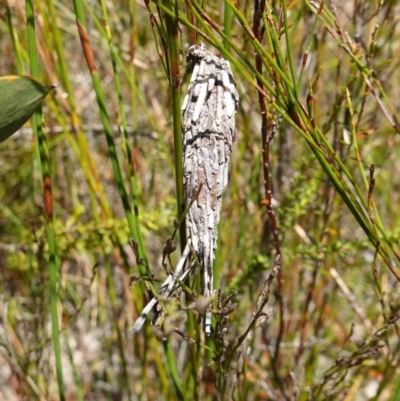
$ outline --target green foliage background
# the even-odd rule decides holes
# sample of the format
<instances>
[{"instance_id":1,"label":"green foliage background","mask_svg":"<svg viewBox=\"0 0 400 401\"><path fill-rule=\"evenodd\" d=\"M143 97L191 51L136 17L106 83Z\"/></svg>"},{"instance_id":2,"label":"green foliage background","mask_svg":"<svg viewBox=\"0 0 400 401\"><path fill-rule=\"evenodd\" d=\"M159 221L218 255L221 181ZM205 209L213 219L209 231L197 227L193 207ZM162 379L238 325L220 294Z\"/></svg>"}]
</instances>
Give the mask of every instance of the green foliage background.
<instances>
[{"instance_id":1,"label":"green foliage background","mask_svg":"<svg viewBox=\"0 0 400 401\"><path fill-rule=\"evenodd\" d=\"M0 9L0 75L35 75L43 83L61 85L46 98L42 116L0 145L0 370L0 400L65 400L400 400L399 281L399 122L399 3L395 1L272 1L263 7L263 1L168 1L60 2L48 0L25 3L5 1ZM224 195L215 268L215 287L221 290L214 306L214 335L205 339L198 321L199 281L197 276L186 283L181 300L163 303L168 315L159 329L147 324L144 331L132 337L128 333L138 313L167 273L162 265L163 247L171 236L177 249L171 256L170 270L178 259L185 231L175 232L180 204L180 94L186 92L185 51L194 40L206 42L208 49L230 59L240 96L237 138L231 160L230 183ZM48 170L51 177L53 218L43 202L43 185ZM84 55L75 19L81 21L80 36L89 38L96 71ZM33 61L34 36L38 63L37 75L30 71ZM271 134L279 122L278 131L265 144L265 133ZM33 6L34 18L26 18L29 5ZM280 255L280 270L271 270ZM138 245L137 253L130 243L132 237ZM262 34L261 47L257 37L257 26Z\"/></svg>"}]
</instances>

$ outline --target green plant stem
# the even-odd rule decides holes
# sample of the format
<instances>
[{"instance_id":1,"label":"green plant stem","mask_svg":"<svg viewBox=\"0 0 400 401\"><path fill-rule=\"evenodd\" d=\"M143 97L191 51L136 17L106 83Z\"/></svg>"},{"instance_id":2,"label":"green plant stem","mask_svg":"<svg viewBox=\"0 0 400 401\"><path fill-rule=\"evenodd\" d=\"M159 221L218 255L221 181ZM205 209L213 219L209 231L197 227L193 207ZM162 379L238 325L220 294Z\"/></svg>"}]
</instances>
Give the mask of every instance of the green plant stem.
<instances>
[{"instance_id":1,"label":"green plant stem","mask_svg":"<svg viewBox=\"0 0 400 401\"><path fill-rule=\"evenodd\" d=\"M21 48L19 40L15 29L12 20L12 16L8 2L6 2L7 25L11 36L14 48L16 65L16 69L18 73L18 74L23 75L23 66L21 52Z\"/></svg>"},{"instance_id":2,"label":"green plant stem","mask_svg":"<svg viewBox=\"0 0 400 401\"><path fill-rule=\"evenodd\" d=\"M136 238L135 238L138 243L139 251L139 255L147 260L147 253L141 231L139 217L139 210L136 177L135 170L128 133L126 116L122 94L122 90L117 68L117 64L115 50L112 41L112 36L110 27L108 21L108 15L106 5L104 0L101 0L101 6L105 28L113 70L115 86L118 97L118 104L124 138L125 154L128 164L128 168L130 189L134 212L132 216L134 221Z\"/></svg>"},{"instance_id":3,"label":"green plant stem","mask_svg":"<svg viewBox=\"0 0 400 401\"><path fill-rule=\"evenodd\" d=\"M117 320L114 317L113 322L113 328L117 335L117 340L118 348L120 356L120 364L122 369L123 375L124 387L128 393L128 399L131 401L132 399L131 381L129 380L129 376L127 366L127 361L125 356L124 343L123 336ZM116 295L113 273L110 261L110 255L106 255L105 264L107 272L107 286L112 308L112 315L117 316L118 305L117 294Z\"/></svg>"},{"instance_id":4,"label":"green plant stem","mask_svg":"<svg viewBox=\"0 0 400 401\"><path fill-rule=\"evenodd\" d=\"M232 32L232 11L230 6L226 3L224 5L224 34L225 34L227 38L231 38ZM227 52L231 51L230 50L230 45L228 41L224 40L224 46Z\"/></svg>"},{"instance_id":5,"label":"green plant stem","mask_svg":"<svg viewBox=\"0 0 400 401\"><path fill-rule=\"evenodd\" d=\"M57 305L58 301L58 294L57 290L58 282L58 271L56 251L56 245L53 216L52 184L51 180L47 139L43 132L41 107L33 116L33 130L37 139L39 150L39 164L42 175L45 216L47 228L47 235L49 258L50 298L50 305L52 325L52 335L55 358L55 364L60 400L65 401L65 395L62 366L61 357L60 330L59 329ZM25 4L26 8L27 25L28 47L31 71L32 77L39 78L39 71L37 59L35 24L35 14L32 0L27 0Z\"/></svg>"},{"instance_id":6,"label":"green plant stem","mask_svg":"<svg viewBox=\"0 0 400 401\"><path fill-rule=\"evenodd\" d=\"M173 126L174 138L175 160L175 173L177 200L177 215L179 221L185 209L183 190L183 148L181 116L180 87L181 76L180 65L180 48L178 24L178 19L169 15L165 15L167 34L168 51L170 64L170 72L171 76L169 77L172 97ZM183 220L179 228L181 251L183 251L186 245L186 228ZM170 9L174 9L171 0L164 0L163 4ZM177 3L174 4L177 8Z\"/></svg>"},{"instance_id":7,"label":"green plant stem","mask_svg":"<svg viewBox=\"0 0 400 401\"><path fill-rule=\"evenodd\" d=\"M168 341L164 341L163 343L164 349L166 356L168 365L170 368L170 373L174 384L178 399L182 401L186 399L182 388L181 383L178 372L176 367L176 363L175 358L171 349L171 347Z\"/></svg>"}]
</instances>

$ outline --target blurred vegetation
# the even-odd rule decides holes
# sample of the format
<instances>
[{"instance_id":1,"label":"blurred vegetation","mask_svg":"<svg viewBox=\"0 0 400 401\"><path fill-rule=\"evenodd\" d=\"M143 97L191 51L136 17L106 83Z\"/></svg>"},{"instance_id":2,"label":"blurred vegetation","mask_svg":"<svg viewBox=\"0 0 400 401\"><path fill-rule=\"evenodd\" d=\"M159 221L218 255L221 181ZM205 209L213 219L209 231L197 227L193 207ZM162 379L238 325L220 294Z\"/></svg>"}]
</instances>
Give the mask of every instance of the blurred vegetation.
<instances>
[{"instance_id":1,"label":"blurred vegetation","mask_svg":"<svg viewBox=\"0 0 400 401\"><path fill-rule=\"evenodd\" d=\"M311 1L161 1L65 2L5 0L0 8L0 75L32 75L45 84L60 84L45 100L42 113L0 146L0 400L17 400L400 400L400 297L399 124L396 117L400 107L399 3L393 0ZM240 97L237 139L231 159L229 186L224 194L215 267L214 333L206 339L198 321L198 274L182 286L186 296L163 305L168 313L161 328L146 324L144 331L132 337L128 334L135 318L177 260L184 235L184 224L176 233L180 210L180 97L187 89L185 54L188 45L196 41L231 61ZM162 265L164 246L171 237L176 248L167 270Z\"/></svg>"}]
</instances>

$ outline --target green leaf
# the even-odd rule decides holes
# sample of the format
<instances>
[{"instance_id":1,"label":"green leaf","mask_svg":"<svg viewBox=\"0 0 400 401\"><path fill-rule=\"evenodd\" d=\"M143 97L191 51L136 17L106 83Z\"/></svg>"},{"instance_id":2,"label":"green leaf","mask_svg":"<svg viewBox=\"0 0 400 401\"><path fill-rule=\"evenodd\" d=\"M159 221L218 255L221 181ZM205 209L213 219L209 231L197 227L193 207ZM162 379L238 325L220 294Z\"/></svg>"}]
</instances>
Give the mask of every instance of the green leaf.
<instances>
[{"instance_id":1,"label":"green leaf","mask_svg":"<svg viewBox=\"0 0 400 401\"><path fill-rule=\"evenodd\" d=\"M48 93L57 86L53 85L47 87L30 77L24 76L4 76L0 78L0 142L4 141L19 129L32 115L38 108Z\"/></svg>"}]
</instances>

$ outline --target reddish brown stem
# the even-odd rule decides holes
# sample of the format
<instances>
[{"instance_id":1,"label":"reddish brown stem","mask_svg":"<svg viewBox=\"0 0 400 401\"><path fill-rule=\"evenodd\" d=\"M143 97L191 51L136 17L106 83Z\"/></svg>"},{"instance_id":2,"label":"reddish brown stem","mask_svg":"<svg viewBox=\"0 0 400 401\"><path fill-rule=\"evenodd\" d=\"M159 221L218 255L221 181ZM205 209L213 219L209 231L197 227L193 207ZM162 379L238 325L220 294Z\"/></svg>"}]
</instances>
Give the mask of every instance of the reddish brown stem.
<instances>
[{"instance_id":1,"label":"reddish brown stem","mask_svg":"<svg viewBox=\"0 0 400 401\"><path fill-rule=\"evenodd\" d=\"M268 120L266 101L266 97L258 90L258 96L262 122L261 126L262 146L262 153L265 197L264 202L271 225L273 242L276 254L280 256L281 266L282 266L282 257L280 245L278 226L276 215L272 205L272 191L271 172L270 149L270 145L276 131L276 125ZM279 379L277 365L279 357L279 352L280 344L282 340L285 326L284 317L283 287L282 276L282 268L277 273L278 285L279 315L280 321L278 335L276 341L275 351L272 360L272 366L274 374L283 395L285 396L284 390L281 386L281 380ZM262 15L265 9L265 0L255 0L254 4L253 29L254 36L261 44L263 33L261 26ZM256 53L255 58L255 63L257 71L262 75L262 61L260 56ZM257 77L257 84L263 90L264 88L263 83Z\"/></svg>"}]
</instances>

